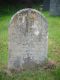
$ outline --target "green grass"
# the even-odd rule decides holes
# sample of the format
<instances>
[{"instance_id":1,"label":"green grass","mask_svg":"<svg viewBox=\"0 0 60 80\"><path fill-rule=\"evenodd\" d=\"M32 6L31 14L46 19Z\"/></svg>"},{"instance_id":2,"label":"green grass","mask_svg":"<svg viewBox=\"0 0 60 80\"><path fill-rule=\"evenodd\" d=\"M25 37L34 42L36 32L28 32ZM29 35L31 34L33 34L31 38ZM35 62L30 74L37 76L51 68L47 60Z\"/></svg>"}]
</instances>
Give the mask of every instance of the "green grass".
<instances>
[{"instance_id":1,"label":"green grass","mask_svg":"<svg viewBox=\"0 0 60 80\"><path fill-rule=\"evenodd\" d=\"M60 80L60 65L59 67L60 61L60 17L56 17L50 16L48 12L42 12L46 17L46 18L48 22L48 59L50 60L54 60L56 63L57 67L54 69L50 70L46 70L42 69L41 71L41 69L34 71L27 71L23 72L20 74L21 73L15 74L12 75L14 76L10 76L4 72L2 71L4 70L0 71L0 80ZM21 9L21 7L17 6L13 7L15 6L9 6L8 4L8 7L2 7L4 8L0 7L0 70L3 66L4 68L7 64L8 56L8 32L9 22L13 14L20 9ZM34 8L36 7L36 9L40 10L38 5L37 8L35 5ZM24 6L22 6L23 9Z\"/></svg>"},{"instance_id":2,"label":"green grass","mask_svg":"<svg viewBox=\"0 0 60 80\"><path fill-rule=\"evenodd\" d=\"M59 56L60 52L60 17L58 17L48 16L50 15L45 13L46 15L46 17L48 21L48 26L49 24L48 29L48 38L49 36L48 40L49 38L48 43L48 51L49 55L48 53L49 58L50 58L55 61L60 62L60 54Z\"/></svg>"}]
</instances>

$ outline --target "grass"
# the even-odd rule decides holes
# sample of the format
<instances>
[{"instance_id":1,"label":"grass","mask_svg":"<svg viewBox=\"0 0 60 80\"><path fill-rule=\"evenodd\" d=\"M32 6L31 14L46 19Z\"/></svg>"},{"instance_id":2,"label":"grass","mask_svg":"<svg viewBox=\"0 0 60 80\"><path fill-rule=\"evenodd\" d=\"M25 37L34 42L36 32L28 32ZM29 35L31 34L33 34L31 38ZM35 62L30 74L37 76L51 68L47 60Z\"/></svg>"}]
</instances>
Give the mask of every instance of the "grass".
<instances>
[{"instance_id":1,"label":"grass","mask_svg":"<svg viewBox=\"0 0 60 80\"><path fill-rule=\"evenodd\" d=\"M48 37L49 35L48 46L49 46L48 51L49 55L48 53L49 58L50 58L55 61L59 62L60 60L60 54L59 56L60 52L60 17L56 17L50 16L49 15L48 13L47 16L46 15L48 22L49 25L48 30Z\"/></svg>"},{"instance_id":2,"label":"grass","mask_svg":"<svg viewBox=\"0 0 60 80\"><path fill-rule=\"evenodd\" d=\"M56 68L51 70L47 70L43 69L41 71L41 69L34 71L26 71L21 73L15 74L12 75L14 76L10 76L7 74L2 70L3 71L0 70L0 80L60 80L60 64L59 66L60 62L60 17L58 17L50 16L48 12L42 12L46 17L48 21L48 37L49 35L48 40L48 59L53 60L55 63L56 61ZM1 6L0 9L0 69L3 67L5 67L7 65L8 55L8 30L9 22L13 14L20 9L22 8L16 5L15 7L13 6L6 5L9 7L6 7L6 6L2 8ZM40 6L32 6L35 8L39 10L40 10L39 7ZM22 7L23 8L24 8L23 4Z\"/></svg>"}]
</instances>

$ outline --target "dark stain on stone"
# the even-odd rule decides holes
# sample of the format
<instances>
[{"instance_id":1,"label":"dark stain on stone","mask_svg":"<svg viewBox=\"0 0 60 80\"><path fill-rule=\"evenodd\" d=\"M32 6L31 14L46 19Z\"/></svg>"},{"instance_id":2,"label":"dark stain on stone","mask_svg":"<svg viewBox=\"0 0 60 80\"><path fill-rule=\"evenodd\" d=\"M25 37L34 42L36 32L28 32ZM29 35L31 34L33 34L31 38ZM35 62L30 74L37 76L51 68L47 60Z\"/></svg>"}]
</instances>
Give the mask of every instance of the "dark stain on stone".
<instances>
[{"instance_id":1,"label":"dark stain on stone","mask_svg":"<svg viewBox=\"0 0 60 80\"><path fill-rule=\"evenodd\" d=\"M30 69L35 67L36 63L28 56L27 58L24 58L24 62L23 67L25 69Z\"/></svg>"},{"instance_id":2,"label":"dark stain on stone","mask_svg":"<svg viewBox=\"0 0 60 80\"><path fill-rule=\"evenodd\" d=\"M20 57L17 57L16 60L15 59L13 66L14 64L15 69L21 68L20 67Z\"/></svg>"}]
</instances>

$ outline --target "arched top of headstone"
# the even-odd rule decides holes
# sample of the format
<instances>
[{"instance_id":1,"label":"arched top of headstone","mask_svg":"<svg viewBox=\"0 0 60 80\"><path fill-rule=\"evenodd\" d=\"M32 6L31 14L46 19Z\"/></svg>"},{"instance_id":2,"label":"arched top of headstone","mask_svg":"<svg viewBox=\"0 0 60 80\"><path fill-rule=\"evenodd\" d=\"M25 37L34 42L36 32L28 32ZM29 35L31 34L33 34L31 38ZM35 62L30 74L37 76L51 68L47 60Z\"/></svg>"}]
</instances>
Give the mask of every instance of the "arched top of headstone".
<instances>
[{"instance_id":1,"label":"arched top of headstone","mask_svg":"<svg viewBox=\"0 0 60 80\"><path fill-rule=\"evenodd\" d=\"M27 8L25 9L20 10L13 15L11 19L10 23L13 22L13 21L16 17L16 20L18 15L19 17L20 13L22 17L23 15L22 14L26 13L27 15L27 12L30 16L32 12L34 15L34 13L42 18L43 18L43 20L47 23L48 23L44 15L39 11L35 9Z\"/></svg>"}]
</instances>

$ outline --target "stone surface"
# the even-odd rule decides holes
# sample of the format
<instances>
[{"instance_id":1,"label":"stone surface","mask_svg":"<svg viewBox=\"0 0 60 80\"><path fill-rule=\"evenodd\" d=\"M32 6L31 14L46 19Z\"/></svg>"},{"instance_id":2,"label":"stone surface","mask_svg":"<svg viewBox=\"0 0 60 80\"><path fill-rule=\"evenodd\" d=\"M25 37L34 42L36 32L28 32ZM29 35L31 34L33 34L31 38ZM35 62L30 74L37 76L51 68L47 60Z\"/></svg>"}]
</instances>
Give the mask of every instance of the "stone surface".
<instances>
[{"instance_id":1,"label":"stone surface","mask_svg":"<svg viewBox=\"0 0 60 80\"><path fill-rule=\"evenodd\" d=\"M47 22L44 16L38 11L34 9L26 8L28 9L24 9L17 12L12 18L10 24L9 29L8 33L9 31L9 44L8 42L9 48L9 52L8 67L10 69L24 69L35 67L36 63L37 65L40 64L44 63L44 62L47 58L47 52L48 46L47 39L48 41L47 28L48 27Z\"/></svg>"},{"instance_id":2,"label":"stone surface","mask_svg":"<svg viewBox=\"0 0 60 80\"><path fill-rule=\"evenodd\" d=\"M59 16L60 14L60 0L50 0L50 14L55 16Z\"/></svg>"}]
</instances>

